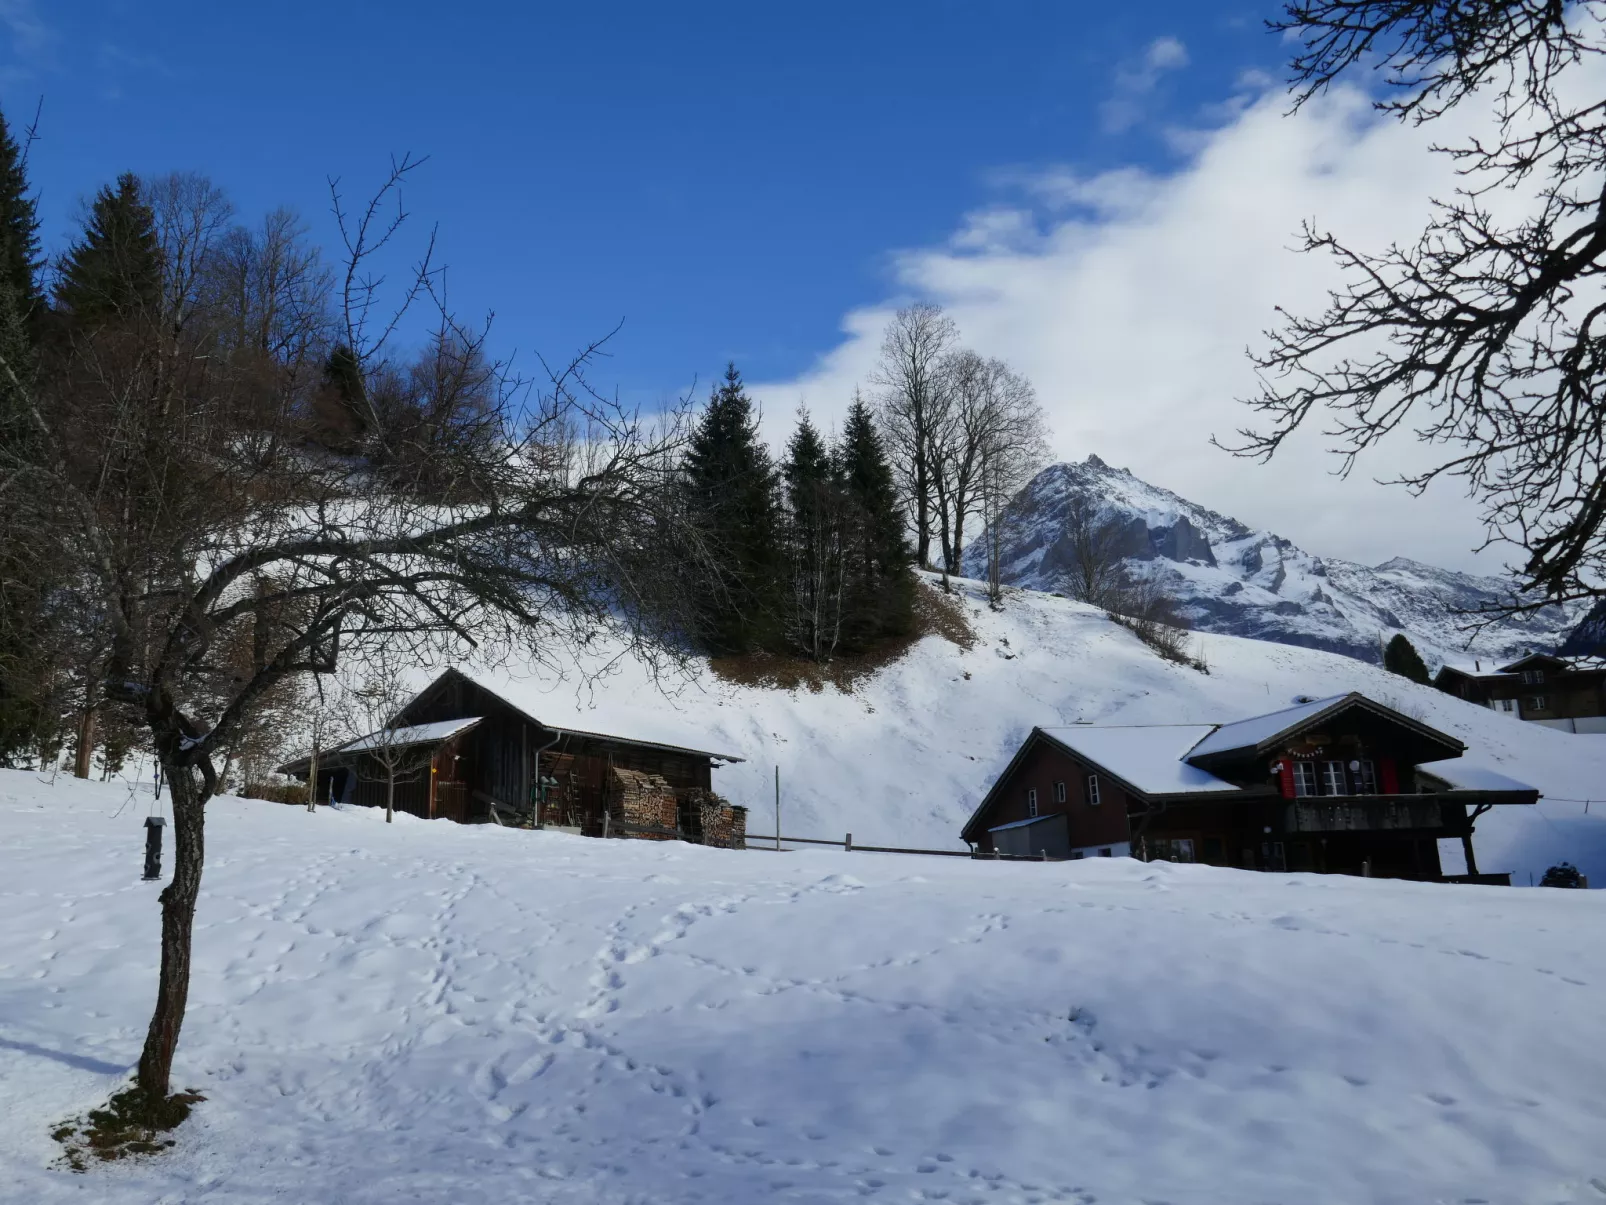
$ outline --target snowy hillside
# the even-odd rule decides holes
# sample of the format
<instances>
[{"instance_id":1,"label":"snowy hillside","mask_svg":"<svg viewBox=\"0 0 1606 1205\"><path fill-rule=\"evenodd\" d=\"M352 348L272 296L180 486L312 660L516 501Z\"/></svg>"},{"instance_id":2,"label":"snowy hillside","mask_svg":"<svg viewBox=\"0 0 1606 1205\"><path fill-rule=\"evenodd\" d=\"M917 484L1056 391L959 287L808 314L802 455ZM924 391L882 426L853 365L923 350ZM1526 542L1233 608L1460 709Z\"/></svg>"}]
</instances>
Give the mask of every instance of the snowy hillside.
<instances>
[{"instance_id":1,"label":"snowy hillside","mask_svg":"<svg viewBox=\"0 0 1606 1205\"><path fill-rule=\"evenodd\" d=\"M714 788L750 809L749 830L773 834L774 769L780 767L785 834L837 838L850 831L858 842L958 849L960 827L1032 726L1077 723L1188 723L1233 720L1285 707L1296 695L1325 696L1353 689L1396 704L1470 744L1468 763L1481 763L1557 796L1533 809L1502 809L1478 822L1479 869L1511 872L1519 883L1565 857L1606 885L1606 806L1570 801L1606 798L1606 737L1566 735L1496 714L1337 654L1226 636L1197 636L1211 673L1169 665L1093 608L1046 594L1013 591L1002 613L989 610L976 583L957 582L961 600L978 639L970 652L933 635L852 692L767 689L731 684L698 667L665 698L630 661L593 685L485 674L486 683L547 723L654 739L732 754L747 760L715 771ZM1446 870L1460 866L1459 845L1445 845Z\"/></svg>"},{"instance_id":2,"label":"snowy hillside","mask_svg":"<svg viewBox=\"0 0 1606 1205\"><path fill-rule=\"evenodd\" d=\"M1549 652L1562 643L1584 612L1580 606L1550 608L1530 618L1491 626L1471 641L1456 613L1501 599L1505 583L1398 558L1373 566L1314 556L1274 533L1254 530L1091 457L1081 464L1056 464L1042 471L1009 505L1001 522L1004 581L1047 592L1060 589L1067 557L1061 542L1067 509L1075 498L1094 499L1106 519L1122 524L1129 568L1162 580L1194 626L1201 630L1331 650L1378 662L1380 643L1396 632L1405 632L1433 668L1444 661L1511 660L1532 648ZM986 565L980 538L966 552L967 571L980 577Z\"/></svg>"},{"instance_id":3,"label":"snowy hillside","mask_svg":"<svg viewBox=\"0 0 1606 1205\"><path fill-rule=\"evenodd\" d=\"M1357 1205L1487 1202L1598 1205L1606 1191L1606 1053L1598 1039L1606 894L1424 885L1105 860L1024 866L869 854L736 852L498 829L225 799L211 807L191 1001L174 1075L207 1096L165 1156L76 1174L54 1168L53 1124L106 1099L136 1060L156 978L158 885L138 881L146 798L115 787L0 772L0 1198L32 1205L268 1202L637 1205L948 1201L957 1205Z\"/></svg>"}]
</instances>

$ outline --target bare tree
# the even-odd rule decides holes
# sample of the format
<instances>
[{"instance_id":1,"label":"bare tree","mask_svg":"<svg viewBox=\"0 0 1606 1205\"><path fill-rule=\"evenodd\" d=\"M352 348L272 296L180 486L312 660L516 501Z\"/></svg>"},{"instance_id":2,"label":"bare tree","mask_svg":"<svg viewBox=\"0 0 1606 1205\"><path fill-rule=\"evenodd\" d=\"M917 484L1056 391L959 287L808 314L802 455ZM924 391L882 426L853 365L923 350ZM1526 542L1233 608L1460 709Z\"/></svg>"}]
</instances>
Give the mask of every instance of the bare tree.
<instances>
[{"instance_id":1,"label":"bare tree","mask_svg":"<svg viewBox=\"0 0 1606 1205\"><path fill-rule=\"evenodd\" d=\"M242 350L235 325L172 320L170 301L157 312L132 312L112 327L74 332L30 406L46 454L5 463L47 529L79 566L71 604L112 633L105 678L108 698L138 708L170 787L175 847L173 878L160 895L162 955L156 1002L131 1098L163 1116L188 993L194 917L203 868L206 804L219 788L218 760L262 701L287 680L363 662L383 647L407 656L519 657L558 668L604 631L657 664L689 575L682 559L697 545L681 536L670 495L678 428L655 432L590 389L585 373L593 347L531 389L493 364L487 392L476 373L444 379L473 398L433 397L419 382L441 380L431 365L416 373L369 341L354 345L365 383L395 382L398 415L471 412L473 422L435 424L430 457L395 457L406 423L382 424L358 453L336 454L319 445L307 417L311 374L283 356L311 355L312 348L263 357L259 340ZM350 291L368 289L367 258L385 240L359 228L346 274L345 313L361 310ZM243 674L222 653L248 631L252 662ZM404 302L431 293L424 269L403 286ZM403 161L378 195L395 196L409 168ZM444 313L441 322L471 347L484 345Z\"/></svg>"},{"instance_id":2,"label":"bare tree","mask_svg":"<svg viewBox=\"0 0 1606 1205\"><path fill-rule=\"evenodd\" d=\"M943 394L948 400L933 436L932 479L945 574L961 572L962 555L971 520L981 512L983 468L987 465L992 489L1002 489L1004 502L1028 481L1048 456L1045 420L1030 382L999 359L985 359L967 348L949 353L938 366Z\"/></svg>"},{"instance_id":3,"label":"bare tree","mask_svg":"<svg viewBox=\"0 0 1606 1205\"><path fill-rule=\"evenodd\" d=\"M878 424L886 442L915 531L916 564L929 569L932 538L936 527L935 481L938 434L945 424L949 401L940 367L943 358L958 338L957 326L938 306L922 303L899 309L884 334L879 363L870 380L875 389Z\"/></svg>"},{"instance_id":4,"label":"bare tree","mask_svg":"<svg viewBox=\"0 0 1606 1205\"><path fill-rule=\"evenodd\" d=\"M340 697L343 703L335 712L347 738L337 747L358 779L385 784L385 822L393 823L396 785L414 783L428 776L434 747L421 742L417 726L397 725L397 717L416 692L402 660L391 647L379 647L359 672L341 685ZM315 790L315 780L308 785Z\"/></svg>"},{"instance_id":5,"label":"bare tree","mask_svg":"<svg viewBox=\"0 0 1606 1205\"><path fill-rule=\"evenodd\" d=\"M1001 557L1002 517L1008 502L1030 481L1048 455L1045 425L1030 382L1001 365L987 376L987 414L979 451L981 498L987 545L988 587L989 600L995 608L1002 603Z\"/></svg>"},{"instance_id":6,"label":"bare tree","mask_svg":"<svg viewBox=\"0 0 1606 1205\"><path fill-rule=\"evenodd\" d=\"M1126 583L1124 568L1124 532L1119 524L1109 519L1093 499L1081 494L1071 497L1063 522L1061 538L1057 546L1061 554L1057 563L1063 566L1062 584L1072 598L1108 609Z\"/></svg>"},{"instance_id":7,"label":"bare tree","mask_svg":"<svg viewBox=\"0 0 1606 1205\"><path fill-rule=\"evenodd\" d=\"M1437 150L1452 157L1462 182L1450 199L1435 202L1433 217L1415 244L1371 252L1347 247L1331 234L1306 226L1303 250L1330 256L1349 279L1316 317L1287 316L1256 359L1264 387L1249 403L1266 425L1242 431L1234 452L1263 459L1271 458L1289 435L1323 412L1346 473L1375 445L1402 426L1445 450L1430 467L1397 480L1418 494L1440 476L1461 476L1482 504L1488 542L1507 542L1523 550L1519 585L1531 594L1512 600L1505 613L1529 611L1553 602L1599 596L1606 587L1606 412L1601 402L1606 363L1606 309L1599 297L1606 266L1606 110L1590 73L1606 53L1606 3L1547 0L1299 0L1272 27L1298 45L1292 66L1296 108L1355 70L1381 73L1385 90L1376 107L1401 121L1430 124L1476 94L1493 100L1487 131ZM1502 221L1490 200L1497 194L1525 205L1526 217Z\"/></svg>"}]
</instances>

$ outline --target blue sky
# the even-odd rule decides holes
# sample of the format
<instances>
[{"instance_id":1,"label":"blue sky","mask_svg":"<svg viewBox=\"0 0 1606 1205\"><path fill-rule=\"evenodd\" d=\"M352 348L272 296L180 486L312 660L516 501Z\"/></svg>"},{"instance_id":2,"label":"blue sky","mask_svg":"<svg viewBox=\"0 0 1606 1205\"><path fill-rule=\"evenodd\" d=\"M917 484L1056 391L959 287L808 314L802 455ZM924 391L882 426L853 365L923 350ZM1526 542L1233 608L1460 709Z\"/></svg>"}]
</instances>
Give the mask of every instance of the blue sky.
<instances>
[{"instance_id":1,"label":"blue sky","mask_svg":"<svg viewBox=\"0 0 1606 1205\"><path fill-rule=\"evenodd\" d=\"M946 238L965 215L1010 190L1005 178L1067 164L1087 173L1127 164L1165 171L1178 159L1163 130L1227 97L1246 70L1278 70L1279 46L1260 24L1272 6L1252 3L821 3L809 4L229 3L0 0L5 40L0 100L15 126L44 98L43 125L30 162L51 249L63 246L80 199L119 171L201 170L227 189L247 215L286 202L331 241L326 177L338 174L355 197L378 180L392 152L429 155L406 197L419 226L438 222L455 302L467 311L495 310L499 345L557 355L625 320L602 378L644 402L711 377L732 357L754 381L796 377L838 341L843 313L893 294L889 255Z\"/></svg>"},{"instance_id":2,"label":"blue sky","mask_svg":"<svg viewBox=\"0 0 1606 1205\"><path fill-rule=\"evenodd\" d=\"M172 0L0 0L0 102L17 125L45 98L31 165L51 250L63 248L81 199L121 171L201 170L230 192L246 217L288 203L332 246L327 177L359 199L382 179L391 154L429 155L407 191L414 251L436 223L454 304L467 315L496 312L495 349L560 359L623 321L595 382L646 408L708 384L734 358L763 402L768 435L778 447L799 403L829 427L869 372L889 309L914 296L946 305L976 350L1006 358L1035 382L1061 459L1091 454L1318 553L1375 563L1400 554L1451 567L1495 571L1505 553L1482 551L1477 510L1451 482L1414 501L1372 480L1418 466L1424 453L1407 431L1343 481L1317 430L1302 433L1266 468L1230 458L1210 445L1248 420L1240 400L1257 389L1248 357L1281 306L1309 313L1334 280L1288 249L1307 218L1364 247L1416 236L1429 194L1448 187L1447 165L1426 150L1431 135L1377 119L1363 94L1344 89L1290 117L1281 85L1287 48L1263 27L1274 0L1159 0L1137 6L1074 2L782 4L226 3Z\"/></svg>"}]
</instances>

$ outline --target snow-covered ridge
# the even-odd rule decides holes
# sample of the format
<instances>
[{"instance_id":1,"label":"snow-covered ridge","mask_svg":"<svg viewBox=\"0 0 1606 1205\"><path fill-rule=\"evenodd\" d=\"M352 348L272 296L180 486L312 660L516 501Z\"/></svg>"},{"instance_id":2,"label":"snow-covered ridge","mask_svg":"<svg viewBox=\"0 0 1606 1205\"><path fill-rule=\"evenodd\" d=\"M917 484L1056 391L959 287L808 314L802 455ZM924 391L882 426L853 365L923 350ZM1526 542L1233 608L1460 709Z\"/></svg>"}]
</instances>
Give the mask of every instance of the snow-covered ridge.
<instances>
[{"instance_id":1,"label":"snow-covered ridge","mask_svg":"<svg viewBox=\"0 0 1606 1205\"><path fill-rule=\"evenodd\" d=\"M1531 650L1550 651L1563 642L1582 614L1582 607L1551 607L1525 619L1503 621L1471 634L1461 613L1508 596L1509 584L1501 579L1447 570L1399 556L1374 566L1310 554L1274 532L1258 531L1091 456L1080 464L1060 463L1043 470L1007 507L1001 520L1003 576L1008 583L1039 590L1058 591L1064 579L1068 554L1062 542L1067 512L1076 499L1092 500L1106 519L1122 524L1129 569L1162 581L1197 629L1329 650L1373 662L1379 661L1381 645L1396 632L1405 632L1432 668L1445 661L1511 660ZM966 550L966 570L979 575L984 569L984 544L980 538Z\"/></svg>"}]
</instances>

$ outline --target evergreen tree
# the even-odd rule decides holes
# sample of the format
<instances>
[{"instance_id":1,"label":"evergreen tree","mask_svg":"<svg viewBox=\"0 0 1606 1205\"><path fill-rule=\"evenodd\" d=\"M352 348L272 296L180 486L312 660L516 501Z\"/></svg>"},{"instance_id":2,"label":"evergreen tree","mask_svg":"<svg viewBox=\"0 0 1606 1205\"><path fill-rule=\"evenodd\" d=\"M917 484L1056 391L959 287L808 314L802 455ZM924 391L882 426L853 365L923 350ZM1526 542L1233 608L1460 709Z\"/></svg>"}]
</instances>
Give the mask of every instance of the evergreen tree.
<instances>
[{"instance_id":1,"label":"evergreen tree","mask_svg":"<svg viewBox=\"0 0 1606 1205\"><path fill-rule=\"evenodd\" d=\"M1385 648L1383 661L1384 669L1422 684L1431 684L1431 678L1425 664L1412 644L1403 633L1398 633L1390 640Z\"/></svg>"},{"instance_id":2,"label":"evergreen tree","mask_svg":"<svg viewBox=\"0 0 1606 1205\"><path fill-rule=\"evenodd\" d=\"M103 186L94 200L81 238L69 249L55 292L56 304L81 325L97 326L130 320L141 314L155 314L161 298L161 254L153 210L143 198L139 178L130 172L119 175L115 187Z\"/></svg>"},{"instance_id":3,"label":"evergreen tree","mask_svg":"<svg viewBox=\"0 0 1606 1205\"><path fill-rule=\"evenodd\" d=\"M910 568L913 558L890 464L869 407L856 395L848 412L837 457L847 508L844 543L842 650L862 652L882 640L908 634L912 629L916 583Z\"/></svg>"},{"instance_id":4,"label":"evergreen tree","mask_svg":"<svg viewBox=\"0 0 1606 1205\"><path fill-rule=\"evenodd\" d=\"M358 445L371 426L369 402L361 365L352 349L342 343L333 348L325 362L321 387L312 398L314 436L327 446L342 451L350 451Z\"/></svg>"},{"instance_id":5,"label":"evergreen tree","mask_svg":"<svg viewBox=\"0 0 1606 1205\"><path fill-rule=\"evenodd\" d=\"M4 115L0 111L0 277L8 286L12 295L11 303L26 323L31 324L43 308L37 275L42 265L38 236L36 201L30 196L20 148L12 136Z\"/></svg>"},{"instance_id":6,"label":"evergreen tree","mask_svg":"<svg viewBox=\"0 0 1606 1205\"><path fill-rule=\"evenodd\" d=\"M683 468L689 510L709 548L721 577L694 629L711 652L725 654L780 647L783 642L781 584L784 562L778 537L779 515L776 474L768 452L759 437L754 409L733 363L720 386L715 389L694 430Z\"/></svg>"},{"instance_id":7,"label":"evergreen tree","mask_svg":"<svg viewBox=\"0 0 1606 1205\"><path fill-rule=\"evenodd\" d=\"M844 497L839 466L805 412L800 412L798 424L789 442L782 473L786 489L786 543L790 572L787 632L794 647L818 662L830 659L840 638L843 599L842 552Z\"/></svg>"},{"instance_id":8,"label":"evergreen tree","mask_svg":"<svg viewBox=\"0 0 1606 1205\"><path fill-rule=\"evenodd\" d=\"M43 661L52 642L47 638L44 602L49 578L40 555L43 550L29 505L35 485L29 480L43 453L42 440L32 413L35 359L24 311L8 276L0 271L0 764L9 764L16 754L37 751L54 727L44 702L48 677Z\"/></svg>"}]
</instances>

